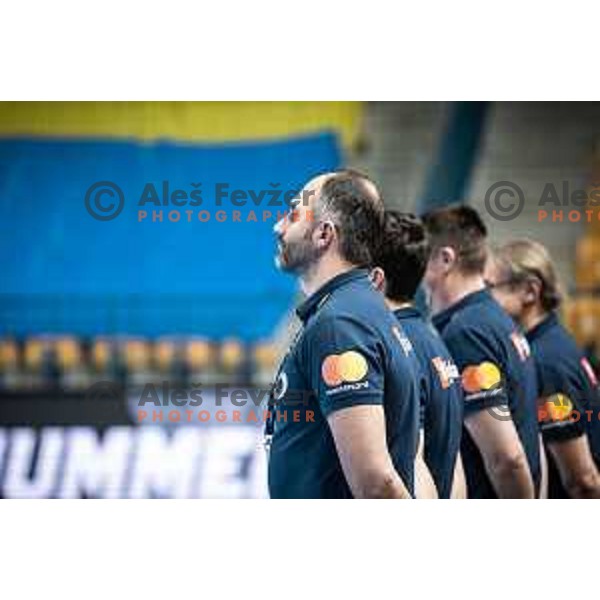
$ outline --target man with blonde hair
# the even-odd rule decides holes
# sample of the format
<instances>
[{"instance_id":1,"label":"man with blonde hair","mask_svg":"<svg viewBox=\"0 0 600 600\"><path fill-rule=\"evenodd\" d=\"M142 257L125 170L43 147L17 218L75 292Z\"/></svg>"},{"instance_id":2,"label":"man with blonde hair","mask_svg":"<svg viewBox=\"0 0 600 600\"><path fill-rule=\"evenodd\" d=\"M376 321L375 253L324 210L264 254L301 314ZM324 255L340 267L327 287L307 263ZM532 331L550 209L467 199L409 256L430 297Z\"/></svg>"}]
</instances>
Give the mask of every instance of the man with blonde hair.
<instances>
[{"instance_id":1,"label":"man with blonde hair","mask_svg":"<svg viewBox=\"0 0 600 600\"><path fill-rule=\"evenodd\" d=\"M529 239L513 240L499 248L493 260L489 261L486 275L496 299L524 329L533 353L538 375L540 399L538 413L540 427L549 458L549 496L555 498L600 498L600 477L597 466L600 460L600 389L596 375L589 362L560 322L557 312L562 302L562 293L550 254L542 244Z\"/></svg>"}]
</instances>

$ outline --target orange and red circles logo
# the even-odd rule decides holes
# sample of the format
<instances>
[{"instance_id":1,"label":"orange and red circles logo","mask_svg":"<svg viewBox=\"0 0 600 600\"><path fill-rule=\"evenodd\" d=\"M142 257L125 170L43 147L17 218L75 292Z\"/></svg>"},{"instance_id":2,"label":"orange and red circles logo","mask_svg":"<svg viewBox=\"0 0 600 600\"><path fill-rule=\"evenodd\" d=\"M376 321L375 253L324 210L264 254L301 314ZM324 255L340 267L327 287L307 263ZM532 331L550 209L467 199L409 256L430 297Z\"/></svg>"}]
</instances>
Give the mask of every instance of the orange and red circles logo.
<instances>
[{"instance_id":1,"label":"orange and red circles logo","mask_svg":"<svg viewBox=\"0 0 600 600\"><path fill-rule=\"evenodd\" d=\"M462 385L465 392L472 393L489 390L501 383L501 373L498 367L493 362L482 362L481 364L468 366L462 371Z\"/></svg>"},{"instance_id":2,"label":"orange and red circles logo","mask_svg":"<svg viewBox=\"0 0 600 600\"><path fill-rule=\"evenodd\" d=\"M541 404L538 410L538 421L546 421L548 420L554 422L564 421L570 419L573 413L573 404L570 398L564 394L558 393L547 397Z\"/></svg>"},{"instance_id":3,"label":"orange and red circles logo","mask_svg":"<svg viewBox=\"0 0 600 600\"><path fill-rule=\"evenodd\" d=\"M360 352L354 351L347 351L341 354L333 354L326 357L323 362L321 370L323 379L328 386L338 386L345 382L352 383L360 381L367 375L368 369L368 365L366 359Z\"/></svg>"}]
</instances>

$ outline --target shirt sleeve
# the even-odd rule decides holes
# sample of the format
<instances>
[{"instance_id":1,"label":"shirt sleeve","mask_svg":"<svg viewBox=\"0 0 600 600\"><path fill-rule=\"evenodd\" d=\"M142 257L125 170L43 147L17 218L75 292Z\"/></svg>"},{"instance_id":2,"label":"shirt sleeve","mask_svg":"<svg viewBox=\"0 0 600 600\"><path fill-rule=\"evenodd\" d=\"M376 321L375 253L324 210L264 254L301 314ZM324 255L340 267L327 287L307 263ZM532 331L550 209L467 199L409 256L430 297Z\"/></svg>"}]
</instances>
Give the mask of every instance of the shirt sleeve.
<instances>
[{"instance_id":1,"label":"shirt sleeve","mask_svg":"<svg viewBox=\"0 0 600 600\"><path fill-rule=\"evenodd\" d=\"M538 420L543 439L548 442L572 439L584 435L585 428L582 422L583 413L581 404L578 400L578 392L566 374L560 370L559 364L550 369L542 365L540 369L540 377L542 384L541 395L538 406Z\"/></svg>"},{"instance_id":2,"label":"shirt sleeve","mask_svg":"<svg viewBox=\"0 0 600 600\"><path fill-rule=\"evenodd\" d=\"M453 331L443 337L459 371L465 404L463 414L468 415L490 407L509 406L506 381L500 362L489 344L479 332L468 328Z\"/></svg>"},{"instance_id":3,"label":"shirt sleeve","mask_svg":"<svg viewBox=\"0 0 600 600\"><path fill-rule=\"evenodd\" d=\"M370 329L369 325L358 322L350 317L336 316L328 316L320 319L312 334L305 339L306 347L305 353L310 385L317 397L323 414L327 416L337 410L357 405L382 405L384 400L384 388L385 354L378 336Z\"/></svg>"}]
</instances>

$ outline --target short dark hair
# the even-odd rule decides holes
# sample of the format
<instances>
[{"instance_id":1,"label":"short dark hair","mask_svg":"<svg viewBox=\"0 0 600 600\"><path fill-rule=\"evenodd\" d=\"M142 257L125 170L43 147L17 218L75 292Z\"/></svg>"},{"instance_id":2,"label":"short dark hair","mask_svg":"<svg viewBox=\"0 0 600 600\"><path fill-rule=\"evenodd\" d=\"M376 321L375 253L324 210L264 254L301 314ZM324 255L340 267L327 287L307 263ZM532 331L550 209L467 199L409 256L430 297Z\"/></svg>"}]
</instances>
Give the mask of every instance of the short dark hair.
<instances>
[{"instance_id":1,"label":"short dark hair","mask_svg":"<svg viewBox=\"0 0 600 600\"><path fill-rule=\"evenodd\" d=\"M337 226L340 242L340 253L343 259L356 266L371 267L375 246L383 230L384 207L382 199L374 183L365 175L356 171L348 169L339 171L329 176L322 186L316 206L316 213L326 212L331 213Z\"/></svg>"},{"instance_id":2,"label":"short dark hair","mask_svg":"<svg viewBox=\"0 0 600 600\"><path fill-rule=\"evenodd\" d=\"M483 273L487 257L487 229L478 212L474 209L465 205L455 205L430 211L423 215L423 222L429 234L432 252L444 246L451 246L457 254L457 261L460 271L466 274L478 274Z\"/></svg>"},{"instance_id":3,"label":"short dark hair","mask_svg":"<svg viewBox=\"0 0 600 600\"><path fill-rule=\"evenodd\" d=\"M408 302L413 300L425 272L430 251L428 236L421 220L412 214L388 209L385 213L383 234L377 247L375 259L375 266L381 267L385 273L385 296L396 302Z\"/></svg>"}]
</instances>

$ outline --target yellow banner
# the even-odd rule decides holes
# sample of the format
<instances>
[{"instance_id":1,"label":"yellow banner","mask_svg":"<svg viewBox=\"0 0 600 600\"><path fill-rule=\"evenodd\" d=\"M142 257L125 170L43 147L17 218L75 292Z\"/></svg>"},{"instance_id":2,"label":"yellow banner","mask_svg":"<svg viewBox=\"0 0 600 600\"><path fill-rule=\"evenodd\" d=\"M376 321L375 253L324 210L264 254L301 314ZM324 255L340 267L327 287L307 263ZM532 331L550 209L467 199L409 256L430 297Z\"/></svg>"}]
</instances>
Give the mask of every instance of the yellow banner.
<instances>
[{"instance_id":1,"label":"yellow banner","mask_svg":"<svg viewBox=\"0 0 600 600\"><path fill-rule=\"evenodd\" d=\"M148 141L163 140L203 143L213 143L293 137L328 130L336 132L346 147L353 145L359 134L362 102L285 102L0 102L0 138L14 137L91 138L130 139Z\"/></svg>"}]
</instances>

